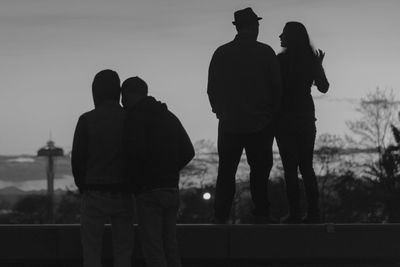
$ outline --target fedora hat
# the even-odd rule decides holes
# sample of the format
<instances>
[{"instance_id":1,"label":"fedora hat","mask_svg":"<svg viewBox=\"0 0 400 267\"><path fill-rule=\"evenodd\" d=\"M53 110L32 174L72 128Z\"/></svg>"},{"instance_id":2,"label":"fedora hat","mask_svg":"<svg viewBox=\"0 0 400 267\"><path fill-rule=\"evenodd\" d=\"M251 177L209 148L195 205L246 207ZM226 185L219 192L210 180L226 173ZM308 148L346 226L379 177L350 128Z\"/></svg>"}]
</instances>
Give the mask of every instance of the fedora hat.
<instances>
[{"instance_id":1,"label":"fedora hat","mask_svg":"<svg viewBox=\"0 0 400 267\"><path fill-rule=\"evenodd\" d=\"M235 19L232 23L237 26L239 26L251 24L257 21L262 19L260 16L259 18L249 6L248 8L242 9L235 12L234 13L234 19Z\"/></svg>"}]
</instances>

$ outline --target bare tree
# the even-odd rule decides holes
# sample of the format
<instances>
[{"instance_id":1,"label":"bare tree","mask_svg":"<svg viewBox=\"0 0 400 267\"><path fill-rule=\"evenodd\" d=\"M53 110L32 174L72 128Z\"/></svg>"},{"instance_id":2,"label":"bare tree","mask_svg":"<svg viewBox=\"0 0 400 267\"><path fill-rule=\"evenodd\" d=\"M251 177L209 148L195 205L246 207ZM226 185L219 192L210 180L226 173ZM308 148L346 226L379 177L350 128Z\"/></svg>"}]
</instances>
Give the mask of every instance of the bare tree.
<instances>
[{"instance_id":1,"label":"bare tree","mask_svg":"<svg viewBox=\"0 0 400 267\"><path fill-rule=\"evenodd\" d=\"M316 160L319 164L319 170L317 170L318 178L318 183L320 194L320 199L322 215L325 220L326 216L326 212L325 207L330 198L332 198L333 193L331 189L332 185L336 183L336 179L338 176L338 170L342 160L342 152L344 148L344 144L343 140L339 136L331 134L326 133L318 136L316 142L316 146L314 154Z\"/></svg>"},{"instance_id":2,"label":"bare tree","mask_svg":"<svg viewBox=\"0 0 400 267\"><path fill-rule=\"evenodd\" d=\"M349 121L346 123L351 132L359 138L358 140L350 139L352 141L362 147L367 148L375 148L379 154L382 154L388 144L392 141L392 137L390 133L390 126L396 118L400 102L396 101L393 89L380 89L378 86L375 91L367 94L367 96L361 99L359 105L356 109L361 115L360 119L353 121Z\"/></svg>"},{"instance_id":3,"label":"bare tree","mask_svg":"<svg viewBox=\"0 0 400 267\"><path fill-rule=\"evenodd\" d=\"M319 172L319 176L324 175L329 175L333 171L335 171L335 166L332 166L340 160L341 154L344 148L344 143L342 138L336 135L326 133L318 136L316 142L316 146L315 153L316 159L321 165Z\"/></svg>"},{"instance_id":4,"label":"bare tree","mask_svg":"<svg viewBox=\"0 0 400 267\"><path fill-rule=\"evenodd\" d=\"M400 131L394 125L398 115L399 103L396 99L393 90L382 90L378 88L373 92L364 97L361 101L357 111L361 113L361 118L356 121L347 123L351 131L360 138L358 143L366 148L374 148L378 157L365 164L367 170L363 178L367 179L373 187L377 199L383 203L383 211L388 221L400 221L400 211L398 207L400 178L399 175L399 149Z\"/></svg>"},{"instance_id":5,"label":"bare tree","mask_svg":"<svg viewBox=\"0 0 400 267\"><path fill-rule=\"evenodd\" d=\"M399 101L396 100L393 89L380 89L378 86L375 91L362 98L356 110L362 117L355 121L348 121L347 125L351 131L359 139L355 140L352 138L347 138L351 143L355 144L359 147L366 149L373 149L377 152L378 159L372 159L366 164L368 168L367 175L374 176L380 179L384 179L384 170L382 164L383 156L386 149L393 140L390 130L391 124L393 124L398 114Z\"/></svg>"},{"instance_id":6,"label":"bare tree","mask_svg":"<svg viewBox=\"0 0 400 267\"><path fill-rule=\"evenodd\" d=\"M195 151L195 158L181 171L180 187L183 188L195 187L204 189L205 186L211 183L215 183L217 166L218 162L218 155L214 143L209 140L201 140L194 143Z\"/></svg>"}]
</instances>

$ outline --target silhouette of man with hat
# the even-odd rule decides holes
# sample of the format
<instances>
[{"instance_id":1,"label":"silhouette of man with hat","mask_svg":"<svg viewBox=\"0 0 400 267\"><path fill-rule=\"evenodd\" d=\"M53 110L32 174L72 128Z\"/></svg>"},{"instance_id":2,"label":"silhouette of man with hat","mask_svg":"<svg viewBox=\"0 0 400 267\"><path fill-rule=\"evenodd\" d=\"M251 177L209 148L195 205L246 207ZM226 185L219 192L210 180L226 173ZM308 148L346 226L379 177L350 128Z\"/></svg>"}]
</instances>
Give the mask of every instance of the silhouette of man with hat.
<instances>
[{"instance_id":1,"label":"silhouette of man with hat","mask_svg":"<svg viewBox=\"0 0 400 267\"><path fill-rule=\"evenodd\" d=\"M218 145L219 163L214 206L214 217L216 223L224 223L228 221L235 191L235 178L238 165L244 149L246 153L248 163L250 167L250 186L252 198L254 205L253 215L267 223L269 216L269 206L267 190L268 180L273 161L272 155L273 131L272 124L279 107L281 92L281 83L278 62L275 53L271 47L263 43L257 41L259 30L259 22L262 18L258 17L250 7L234 12L234 24L238 33L233 40L219 47L214 53L209 67L208 86L207 91L212 109L219 121L218 130Z\"/></svg>"}]
</instances>

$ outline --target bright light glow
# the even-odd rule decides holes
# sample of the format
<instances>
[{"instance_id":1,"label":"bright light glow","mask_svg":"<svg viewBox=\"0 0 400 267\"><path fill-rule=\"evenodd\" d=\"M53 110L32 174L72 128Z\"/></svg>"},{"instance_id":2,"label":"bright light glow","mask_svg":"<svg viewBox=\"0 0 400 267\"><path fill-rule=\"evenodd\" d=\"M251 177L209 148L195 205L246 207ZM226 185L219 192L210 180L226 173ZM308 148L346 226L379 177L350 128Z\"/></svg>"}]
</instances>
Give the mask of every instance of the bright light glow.
<instances>
[{"instance_id":1,"label":"bright light glow","mask_svg":"<svg viewBox=\"0 0 400 267\"><path fill-rule=\"evenodd\" d=\"M211 198L211 194L207 192L203 194L203 199L205 200L209 200Z\"/></svg>"}]
</instances>

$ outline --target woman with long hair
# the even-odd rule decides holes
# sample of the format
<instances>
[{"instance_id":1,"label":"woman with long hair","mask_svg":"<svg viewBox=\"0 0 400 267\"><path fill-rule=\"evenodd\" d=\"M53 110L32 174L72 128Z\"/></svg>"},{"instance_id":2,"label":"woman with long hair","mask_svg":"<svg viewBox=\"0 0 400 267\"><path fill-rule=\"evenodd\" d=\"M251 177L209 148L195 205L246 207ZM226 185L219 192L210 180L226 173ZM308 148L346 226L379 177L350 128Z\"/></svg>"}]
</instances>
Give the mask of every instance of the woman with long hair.
<instances>
[{"instance_id":1,"label":"woman with long hair","mask_svg":"<svg viewBox=\"0 0 400 267\"><path fill-rule=\"evenodd\" d=\"M318 187L313 166L313 154L316 135L315 116L315 108L311 93L311 88L314 84L320 92L324 93L328 91L329 85L322 64L325 54L322 50L315 51L310 42L309 36L304 25L299 22L287 22L280 37L283 50L278 56L280 63L283 87L281 107L277 122L276 138L283 164L287 195L289 206L289 216L281 222L286 223L317 223L321 222L320 216ZM298 173L299 168L304 184L307 202L307 215L303 220L300 208L300 195Z\"/></svg>"}]
</instances>

